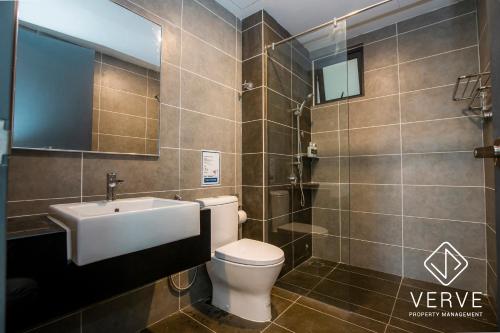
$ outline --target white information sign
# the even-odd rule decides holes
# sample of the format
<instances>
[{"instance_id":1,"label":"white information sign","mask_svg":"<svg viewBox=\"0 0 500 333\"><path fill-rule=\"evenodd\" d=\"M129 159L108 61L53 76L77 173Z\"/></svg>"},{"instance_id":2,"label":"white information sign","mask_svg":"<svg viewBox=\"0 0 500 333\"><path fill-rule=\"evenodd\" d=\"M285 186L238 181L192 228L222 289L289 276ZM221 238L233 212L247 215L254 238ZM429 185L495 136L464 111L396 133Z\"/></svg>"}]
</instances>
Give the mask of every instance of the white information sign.
<instances>
[{"instance_id":1,"label":"white information sign","mask_svg":"<svg viewBox=\"0 0 500 333\"><path fill-rule=\"evenodd\" d=\"M214 151L202 151L202 164L201 166L202 186L207 186L220 185L220 152Z\"/></svg>"}]
</instances>

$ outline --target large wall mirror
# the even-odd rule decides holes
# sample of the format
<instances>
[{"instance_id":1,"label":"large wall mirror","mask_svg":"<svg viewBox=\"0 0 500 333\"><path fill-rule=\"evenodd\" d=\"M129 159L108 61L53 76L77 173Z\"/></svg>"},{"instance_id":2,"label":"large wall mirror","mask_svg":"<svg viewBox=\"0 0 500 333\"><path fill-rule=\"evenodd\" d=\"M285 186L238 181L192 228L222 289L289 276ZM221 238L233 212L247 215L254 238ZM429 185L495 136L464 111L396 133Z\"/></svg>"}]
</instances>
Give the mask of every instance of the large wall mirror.
<instances>
[{"instance_id":1,"label":"large wall mirror","mask_svg":"<svg viewBox=\"0 0 500 333\"><path fill-rule=\"evenodd\" d=\"M103 152L109 153L159 155L159 132L161 41L161 27L109 0L84 1L80 0L20 0L18 7L19 27L17 45L16 72L12 145L14 149L24 149Z\"/></svg>"}]
</instances>

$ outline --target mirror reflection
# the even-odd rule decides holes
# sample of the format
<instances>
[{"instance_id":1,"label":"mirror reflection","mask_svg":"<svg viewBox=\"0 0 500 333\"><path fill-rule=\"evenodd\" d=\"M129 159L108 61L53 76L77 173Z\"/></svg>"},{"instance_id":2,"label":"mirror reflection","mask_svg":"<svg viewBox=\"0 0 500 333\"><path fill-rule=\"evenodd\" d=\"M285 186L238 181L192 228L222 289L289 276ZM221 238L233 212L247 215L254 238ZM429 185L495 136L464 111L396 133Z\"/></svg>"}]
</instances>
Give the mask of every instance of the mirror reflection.
<instances>
[{"instance_id":1,"label":"mirror reflection","mask_svg":"<svg viewBox=\"0 0 500 333\"><path fill-rule=\"evenodd\" d=\"M84 151L136 154L158 155L159 142L160 74L161 27L150 21L108 0L83 1L73 0L54 0L47 2L37 1L19 1L19 27L17 47L14 118L12 140L14 148L26 149Z\"/></svg>"}]
</instances>

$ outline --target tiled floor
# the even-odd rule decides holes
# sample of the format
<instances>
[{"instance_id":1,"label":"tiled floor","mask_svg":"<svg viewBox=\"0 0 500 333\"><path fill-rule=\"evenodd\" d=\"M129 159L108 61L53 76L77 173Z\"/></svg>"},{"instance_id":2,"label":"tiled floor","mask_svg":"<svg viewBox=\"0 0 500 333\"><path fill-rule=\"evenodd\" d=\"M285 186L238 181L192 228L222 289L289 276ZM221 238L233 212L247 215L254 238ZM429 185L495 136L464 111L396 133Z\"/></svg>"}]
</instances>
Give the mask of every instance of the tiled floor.
<instances>
[{"instance_id":1,"label":"tiled floor","mask_svg":"<svg viewBox=\"0 0 500 333\"><path fill-rule=\"evenodd\" d=\"M383 273L312 258L278 280L272 294L272 321L260 324L246 321L216 308L206 303L200 303L189 306L160 322L146 329L142 333L189 332L265 332L269 333L282 332L378 332L384 333L425 332L488 332L496 331L495 316L487 299L483 300L482 316L476 319L435 317L419 318L409 317L409 312L416 312L409 292L432 291L449 291L453 293L457 290L437 285ZM456 311L479 311L468 304L462 309L452 309ZM416 311L428 311L426 307Z\"/></svg>"}]
</instances>

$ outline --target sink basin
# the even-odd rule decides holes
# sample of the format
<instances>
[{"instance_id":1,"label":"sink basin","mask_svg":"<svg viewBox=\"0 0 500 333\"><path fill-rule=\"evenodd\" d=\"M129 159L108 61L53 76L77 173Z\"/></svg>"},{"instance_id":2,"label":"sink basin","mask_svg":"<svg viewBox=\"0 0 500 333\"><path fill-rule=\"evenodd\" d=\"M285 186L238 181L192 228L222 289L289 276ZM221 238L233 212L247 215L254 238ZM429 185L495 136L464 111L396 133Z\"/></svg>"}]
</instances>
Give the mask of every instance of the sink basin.
<instances>
[{"instance_id":1,"label":"sink basin","mask_svg":"<svg viewBox=\"0 0 500 333\"><path fill-rule=\"evenodd\" d=\"M112 201L104 201L84 203L74 203L53 205L49 207L49 218L61 225L68 231L68 256L75 264L80 266L106 259L138 251L198 235L200 234L200 207L198 203L149 197L142 198L123 199Z\"/></svg>"}]
</instances>

